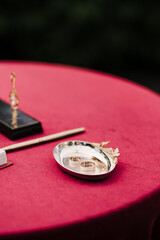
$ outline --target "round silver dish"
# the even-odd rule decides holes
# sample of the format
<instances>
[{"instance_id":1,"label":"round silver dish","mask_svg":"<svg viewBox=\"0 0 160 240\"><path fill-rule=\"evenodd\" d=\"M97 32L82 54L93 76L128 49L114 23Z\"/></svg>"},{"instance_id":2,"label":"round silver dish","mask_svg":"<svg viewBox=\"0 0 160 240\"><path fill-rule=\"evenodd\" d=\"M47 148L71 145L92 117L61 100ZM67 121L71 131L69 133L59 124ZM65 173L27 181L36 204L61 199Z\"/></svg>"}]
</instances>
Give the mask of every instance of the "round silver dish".
<instances>
[{"instance_id":1,"label":"round silver dish","mask_svg":"<svg viewBox=\"0 0 160 240\"><path fill-rule=\"evenodd\" d=\"M82 141L66 141L68 142L63 142L59 144L55 147L53 151L53 155L55 159L61 168L70 174L75 176L78 177L86 179L93 180L101 179L105 177L115 168L116 164L110 156L100 149L92 145L91 143Z\"/></svg>"}]
</instances>

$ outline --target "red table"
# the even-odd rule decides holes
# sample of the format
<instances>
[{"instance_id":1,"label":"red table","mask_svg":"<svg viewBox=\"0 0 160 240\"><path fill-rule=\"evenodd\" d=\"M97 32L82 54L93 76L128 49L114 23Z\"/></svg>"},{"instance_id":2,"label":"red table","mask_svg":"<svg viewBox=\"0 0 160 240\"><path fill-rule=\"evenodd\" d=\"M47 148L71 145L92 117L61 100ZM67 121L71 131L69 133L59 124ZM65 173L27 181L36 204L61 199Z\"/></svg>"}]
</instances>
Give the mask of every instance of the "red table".
<instances>
[{"instance_id":1,"label":"red table","mask_svg":"<svg viewBox=\"0 0 160 240\"><path fill-rule=\"evenodd\" d=\"M0 171L0 239L88 239L146 239L160 239L160 160L159 156L160 146L160 100L158 95L151 91L129 81L113 76L93 71L70 67L48 64L30 63L0 62L0 98L8 102L8 97L11 86L9 77L11 72L15 71L17 79L16 87L20 100L20 109L42 122L44 133L16 141L14 143L82 126L86 127L86 133L66 139L7 154L8 158L14 165ZM119 162L113 174L104 180L93 182L77 179L63 172L58 166L52 155L53 149L58 143L66 140L82 140L92 142L100 142L110 140L113 148L119 147L120 153ZM11 140L0 134L0 146L2 147L13 144Z\"/></svg>"}]
</instances>

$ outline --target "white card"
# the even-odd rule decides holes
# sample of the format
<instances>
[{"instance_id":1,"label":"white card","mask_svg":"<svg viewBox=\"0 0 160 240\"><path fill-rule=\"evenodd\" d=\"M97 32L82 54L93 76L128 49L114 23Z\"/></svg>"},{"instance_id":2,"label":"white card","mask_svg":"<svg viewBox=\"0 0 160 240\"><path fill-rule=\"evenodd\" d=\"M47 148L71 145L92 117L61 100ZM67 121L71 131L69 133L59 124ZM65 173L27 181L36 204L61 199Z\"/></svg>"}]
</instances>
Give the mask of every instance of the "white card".
<instances>
[{"instance_id":1,"label":"white card","mask_svg":"<svg viewBox=\"0 0 160 240\"><path fill-rule=\"evenodd\" d=\"M0 149L0 166L7 163L7 159L6 152L2 149Z\"/></svg>"}]
</instances>

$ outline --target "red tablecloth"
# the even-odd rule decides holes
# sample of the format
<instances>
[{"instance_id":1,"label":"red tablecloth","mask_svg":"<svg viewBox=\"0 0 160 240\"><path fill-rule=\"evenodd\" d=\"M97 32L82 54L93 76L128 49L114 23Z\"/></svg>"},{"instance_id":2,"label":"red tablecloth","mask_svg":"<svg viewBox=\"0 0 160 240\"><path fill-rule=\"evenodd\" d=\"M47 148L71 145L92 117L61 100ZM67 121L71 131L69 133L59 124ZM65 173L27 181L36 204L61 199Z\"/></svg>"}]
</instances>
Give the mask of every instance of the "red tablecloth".
<instances>
[{"instance_id":1,"label":"red tablecloth","mask_svg":"<svg viewBox=\"0 0 160 240\"><path fill-rule=\"evenodd\" d=\"M10 78L10 73L14 71L17 77L16 86L20 101L20 109L42 122L44 133L16 141L14 143L66 130L83 126L87 128L85 133L66 139L69 140L82 140L92 142L112 141L110 146L114 148L119 147L120 152L119 163L112 175L103 181L93 182L77 179L63 172L58 166L52 155L53 149L62 140L7 154L9 160L13 161L14 165L0 171L0 238L32 239L102 239L155 239L160 237L160 157L160 100L158 95L140 86L117 77L93 71L70 67L48 64L0 62L0 98L7 101L11 89ZM11 140L0 134L0 146L2 147L13 144Z\"/></svg>"}]
</instances>

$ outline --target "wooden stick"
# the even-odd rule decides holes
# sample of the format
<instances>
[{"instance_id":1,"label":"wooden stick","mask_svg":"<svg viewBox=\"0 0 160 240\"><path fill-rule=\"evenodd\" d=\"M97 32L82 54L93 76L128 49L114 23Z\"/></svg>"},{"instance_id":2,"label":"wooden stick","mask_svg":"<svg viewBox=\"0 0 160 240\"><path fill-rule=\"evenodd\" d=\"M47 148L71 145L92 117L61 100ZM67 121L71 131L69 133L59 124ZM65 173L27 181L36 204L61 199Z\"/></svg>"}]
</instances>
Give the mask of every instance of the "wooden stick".
<instances>
[{"instance_id":1,"label":"wooden stick","mask_svg":"<svg viewBox=\"0 0 160 240\"><path fill-rule=\"evenodd\" d=\"M75 134L81 133L85 131L85 128L81 127L83 128L79 128L65 131L58 133L57 133L50 135L39 138L34 139L32 140L26 141L19 143L4 147L2 149L6 151L7 152L9 152L17 150L24 148L30 147L36 145L41 144L52 141L63 138L63 137L67 137Z\"/></svg>"}]
</instances>

